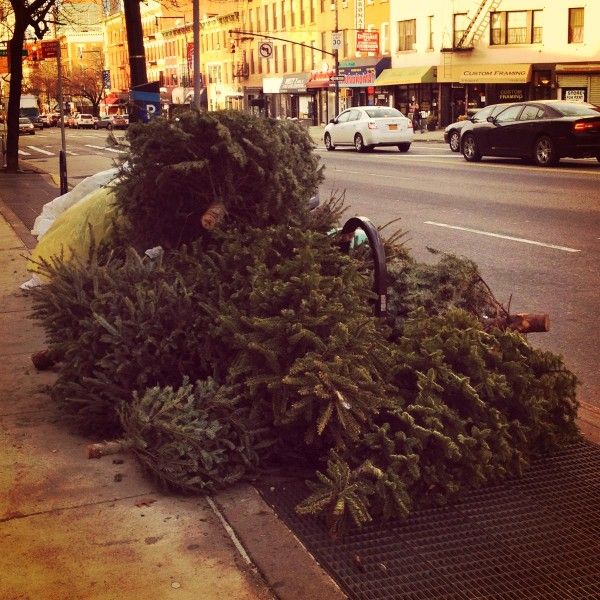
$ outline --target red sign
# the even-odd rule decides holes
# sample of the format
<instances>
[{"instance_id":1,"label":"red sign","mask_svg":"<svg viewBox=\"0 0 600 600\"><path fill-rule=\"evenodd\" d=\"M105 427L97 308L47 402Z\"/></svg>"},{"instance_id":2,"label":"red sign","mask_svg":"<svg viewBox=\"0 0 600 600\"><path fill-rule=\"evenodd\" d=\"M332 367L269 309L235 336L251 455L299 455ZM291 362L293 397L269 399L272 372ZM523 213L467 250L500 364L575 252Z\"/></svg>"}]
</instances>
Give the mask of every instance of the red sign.
<instances>
[{"instance_id":1,"label":"red sign","mask_svg":"<svg viewBox=\"0 0 600 600\"><path fill-rule=\"evenodd\" d=\"M357 31L356 44L356 51L363 53L372 53L379 54L379 32L375 31Z\"/></svg>"},{"instance_id":2,"label":"red sign","mask_svg":"<svg viewBox=\"0 0 600 600\"><path fill-rule=\"evenodd\" d=\"M41 58L46 59L57 58L59 48L58 44L59 44L58 40L43 41L42 39L41 44Z\"/></svg>"},{"instance_id":3,"label":"red sign","mask_svg":"<svg viewBox=\"0 0 600 600\"><path fill-rule=\"evenodd\" d=\"M194 51L194 43L192 42L188 42L187 45L187 66L189 71L193 73Z\"/></svg>"}]
</instances>

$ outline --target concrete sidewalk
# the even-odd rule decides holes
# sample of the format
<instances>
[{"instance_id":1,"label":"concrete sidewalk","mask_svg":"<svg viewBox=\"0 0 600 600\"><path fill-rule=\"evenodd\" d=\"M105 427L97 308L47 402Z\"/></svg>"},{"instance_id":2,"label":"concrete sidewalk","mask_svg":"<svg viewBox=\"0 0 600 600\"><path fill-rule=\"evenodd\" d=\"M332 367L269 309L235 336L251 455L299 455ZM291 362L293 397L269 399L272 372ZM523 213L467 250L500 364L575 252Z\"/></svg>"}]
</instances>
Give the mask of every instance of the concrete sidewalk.
<instances>
[{"instance_id":1,"label":"concrete sidewalk","mask_svg":"<svg viewBox=\"0 0 600 600\"><path fill-rule=\"evenodd\" d=\"M61 415L41 388L57 377L52 371L36 372L29 357L44 346L44 332L30 317L31 301L17 287L28 278L25 267L31 235L1 197L18 191L18 181L0 175L0 546L0 600L127 600L176 598L180 599L269 600L276 597L286 600L345 597L250 485L241 486L210 499L203 497L184 497L162 493L142 474L134 456L123 454L90 461L85 455L89 440L69 431L61 422ZM21 179L34 192L35 184L26 176Z\"/></svg>"}]
</instances>

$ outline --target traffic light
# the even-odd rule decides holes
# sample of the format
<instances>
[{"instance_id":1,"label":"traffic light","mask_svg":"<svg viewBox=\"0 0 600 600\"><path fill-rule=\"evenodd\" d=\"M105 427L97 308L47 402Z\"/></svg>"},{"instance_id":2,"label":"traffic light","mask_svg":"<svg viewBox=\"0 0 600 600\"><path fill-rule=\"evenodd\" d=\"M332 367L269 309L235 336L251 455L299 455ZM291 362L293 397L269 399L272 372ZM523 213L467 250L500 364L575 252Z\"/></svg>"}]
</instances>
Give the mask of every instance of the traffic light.
<instances>
[{"instance_id":1,"label":"traffic light","mask_svg":"<svg viewBox=\"0 0 600 600\"><path fill-rule=\"evenodd\" d=\"M231 53L235 53L236 51L236 44L234 40L231 40L230 43L230 51Z\"/></svg>"}]
</instances>

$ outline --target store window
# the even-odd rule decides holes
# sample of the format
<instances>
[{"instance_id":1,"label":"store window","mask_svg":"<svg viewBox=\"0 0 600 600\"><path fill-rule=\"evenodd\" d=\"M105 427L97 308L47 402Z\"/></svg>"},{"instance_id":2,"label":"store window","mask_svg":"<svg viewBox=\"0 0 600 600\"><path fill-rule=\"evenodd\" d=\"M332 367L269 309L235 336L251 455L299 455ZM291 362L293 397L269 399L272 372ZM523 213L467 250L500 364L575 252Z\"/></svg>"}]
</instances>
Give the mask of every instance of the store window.
<instances>
[{"instance_id":1,"label":"store window","mask_svg":"<svg viewBox=\"0 0 600 600\"><path fill-rule=\"evenodd\" d=\"M568 38L568 44L577 43L583 43L584 12L584 8L569 8Z\"/></svg>"},{"instance_id":2,"label":"store window","mask_svg":"<svg viewBox=\"0 0 600 600\"><path fill-rule=\"evenodd\" d=\"M398 51L413 50L414 45L416 42L416 19L411 19L413 20L398 21Z\"/></svg>"},{"instance_id":3,"label":"store window","mask_svg":"<svg viewBox=\"0 0 600 600\"><path fill-rule=\"evenodd\" d=\"M467 13L456 13L453 17L453 47L458 47L464 35L469 23Z\"/></svg>"}]
</instances>

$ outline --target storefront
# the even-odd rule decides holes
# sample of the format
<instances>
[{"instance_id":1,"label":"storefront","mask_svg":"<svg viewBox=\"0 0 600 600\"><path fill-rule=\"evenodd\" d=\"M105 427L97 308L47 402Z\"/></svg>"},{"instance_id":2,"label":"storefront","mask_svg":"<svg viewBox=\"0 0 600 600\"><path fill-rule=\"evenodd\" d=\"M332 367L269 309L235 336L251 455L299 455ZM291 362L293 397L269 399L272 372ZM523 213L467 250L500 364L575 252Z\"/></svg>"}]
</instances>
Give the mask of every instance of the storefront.
<instances>
[{"instance_id":1,"label":"storefront","mask_svg":"<svg viewBox=\"0 0 600 600\"><path fill-rule=\"evenodd\" d=\"M346 90L346 93L340 95L340 111L350 106L360 106L375 105L377 102L375 82L378 77L384 69L389 69L391 64L390 57L376 57L370 58L359 58L341 61L339 65L339 75L344 77L344 80L340 82L339 86L341 90ZM330 84L330 90L333 89L333 84Z\"/></svg>"},{"instance_id":2,"label":"storefront","mask_svg":"<svg viewBox=\"0 0 600 600\"><path fill-rule=\"evenodd\" d=\"M313 124L317 124L317 112L315 102L315 93L310 91L307 87L310 77L310 73L297 73L284 76L281 84L280 91L285 112L287 117L296 119Z\"/></svg>"},{"instance_id":3,"label":"storefront","mask_svg":"<svg viewBox=\"0 0 600 600\"><path fill-rule=\"evenodd\" d=\"M472 114L485 105L502 102L511 102L530 99L533 95L531 88L532 64L478 64L468 65L462 64L442 67L438 68L438 81L443 84L440 88L440 108L441 124L444 125L457 120L460 116Z\"/></svg>"},{"instance_id":4,"label":"storefront","mask_svg":"<svg viewBox=\"0 0 600 600\"><path fill-rule=\"evenodd\" d=\"M256 114L264 114L265 106L265 102L263 90L262 88L250 87L244 87L243 109L247 111Z\"/></svg>"},{"instance_id":5,"label":"storefront","mask_svg":"<svg viewBox=\"0 0 600 600\"><path fill-rule=\"evenodd\" d=\"M283 77L263 77L263 90L265 106L265 112L267 116L275 118L284 118L288 115L285 114L285 102L283 106L282 105L280 90L283 81Z\"/></svg>"},{"instance_id":6,"label":"storefront","mask_svg":"<svg viewBox=\"0 0 600 600\"><path fill-rule=\"evenodd\" d=\"M409 105L414 96L421 108L434 116L437 114L438 96L437 67L431 66L421 66L419 67L405 67L391 68L383 70L375 82L376 92L376 103L393 106L405 114L409 113Z\"/></svg>"},{"instance_id":7,"label":"storefront","mask_svg":"<svg viewBox=\"0 0 600 600\"><path fill-rule=\"evenodd\" d=\"M574 102L588 102L593 104L600 105L600 63L574 63L570 64L557 64L555 69L556 73L556 82L559 89L559 98Z\"/></svg>"},{"instance_id":8,"label":"storefront","mask_svg":"<svg viewBox=\"0 0 600 600\"><path fill-rule=\"evenodd\" d=\"M319 71L312 71L307 86L307 90L310 90L314 95L316 114L316 124L325 124L336 115L333 114L334 98L334 91L329 90L331 78L335 76L335 70L323 70Z\"/></svg>"}]
</instances>

